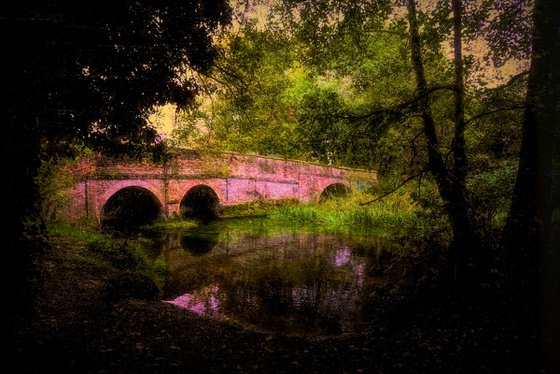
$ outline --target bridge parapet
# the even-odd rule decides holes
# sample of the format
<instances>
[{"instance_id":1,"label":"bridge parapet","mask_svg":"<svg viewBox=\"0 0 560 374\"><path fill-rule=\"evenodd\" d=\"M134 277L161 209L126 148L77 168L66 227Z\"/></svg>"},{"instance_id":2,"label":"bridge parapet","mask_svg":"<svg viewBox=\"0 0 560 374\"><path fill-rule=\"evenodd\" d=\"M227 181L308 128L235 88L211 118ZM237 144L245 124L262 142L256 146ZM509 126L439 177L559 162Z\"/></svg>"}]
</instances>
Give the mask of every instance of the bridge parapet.
<instances>
[{"instance_id":1,"label":"bridge parapet","mask_svg":"<svg viewBox=\"0 0 560 374\"><path fill-rule=\"evenodd\" d=\"M108 200L119 191L129 188L136 188L149 192L158 203L164 216L170 216L179 212L189 191L198 186L205 186L214 192L221 205L235 205L261 199L279 199L294 198L304 201L316 201L324 190L331 185L343 185L349 187L377 183L377 175L369 171L334 167L276 158L230 153L205 153L194 151L180 151L169 154L160 162L128 160L117 160L104 157L88 157L66 172L72 173L78 182L70 192L71 200L62 215L70 219L83 218L91 218L99 222L103 214L103 210Z\"/></svg>"}]
</instances>

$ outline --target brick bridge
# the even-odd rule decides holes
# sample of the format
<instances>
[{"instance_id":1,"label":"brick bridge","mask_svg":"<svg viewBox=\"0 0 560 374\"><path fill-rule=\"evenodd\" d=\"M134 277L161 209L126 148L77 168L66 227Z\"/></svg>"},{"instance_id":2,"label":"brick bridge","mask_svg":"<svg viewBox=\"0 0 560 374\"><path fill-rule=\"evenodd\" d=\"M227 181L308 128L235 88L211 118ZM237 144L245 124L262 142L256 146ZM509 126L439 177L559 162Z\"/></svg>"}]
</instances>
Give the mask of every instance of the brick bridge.
<instances>
[{"instance_id":1,"label":"brick bridge","mask_svg":"<svg viewBox=\"0 0 560 374\"><path fill-rule=\"evenodd\" d=\"M101 224L103 219L111 215L110 211L127 200L133 208L141 205L152 206L150 214L158 218L167 218L197 209L212 209L216 207L242 204L261 199L296 199L307 202L316 201L330 193L338 193L353 188L376 183L378 177L375 173L362 170L332 167L268 157L245 155L233 153L204 153L191 150L177 150L167 155L165 162L160 163L116 160L103 157L90 157L67 169L77 182L70 191L68 203L60 213L61 218L68 220L89 219Z\"/></svg>"}]
</instances>

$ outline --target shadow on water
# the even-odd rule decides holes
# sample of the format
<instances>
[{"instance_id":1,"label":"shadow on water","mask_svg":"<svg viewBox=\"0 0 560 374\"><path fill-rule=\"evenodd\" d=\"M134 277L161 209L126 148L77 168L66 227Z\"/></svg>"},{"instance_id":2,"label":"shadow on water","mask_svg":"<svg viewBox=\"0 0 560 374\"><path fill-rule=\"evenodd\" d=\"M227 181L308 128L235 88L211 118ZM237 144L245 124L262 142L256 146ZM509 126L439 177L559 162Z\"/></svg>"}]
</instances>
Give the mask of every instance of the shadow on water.
<instances>
[{"instance_id":1,"label":"shadow on water","mask_svg":"<svg viewBox=\"0 0 560 374\"><path fill-rule=\"evenodd\" d=\"M208 253L217 245L218 241L218 233L205 233L202 235L190 234L182 235L180 239L180 244L181 248L189 253L194 256L200 256Z\"/></svg>"},{"instance_id":2,"label":"shadow on water","mask_svg":"<svg viewBox=\"0 0 560 374\"><path fill-rule=\"evenodd\" d=\"M164 285L165 301L199 315L216 318L227 318L262 330L290 334L333 335L358 332L370 323L367 313L368 295L385 280L381 277L383 265L391 254L384 249L383 240L380 235L335 234L322 231L318 228L302 230L294 227L281 227L273 225L265 218L259 218L217 221L185 232L168 235L159 257L168 263L169 274Z\"/></svg>"}]
</instances>

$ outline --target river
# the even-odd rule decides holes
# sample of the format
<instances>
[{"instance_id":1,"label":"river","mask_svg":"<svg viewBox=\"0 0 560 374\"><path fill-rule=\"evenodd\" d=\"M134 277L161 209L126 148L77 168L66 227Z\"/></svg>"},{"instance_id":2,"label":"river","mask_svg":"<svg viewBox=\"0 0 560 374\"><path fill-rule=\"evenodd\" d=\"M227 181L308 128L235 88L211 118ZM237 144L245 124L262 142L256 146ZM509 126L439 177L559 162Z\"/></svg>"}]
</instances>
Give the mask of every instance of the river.
<instances>
[{"instance_id":1,"label":"river","mask_svg":"<svg viewBox=\"0 0 560 374\"><path fill-rule=\"evenodd\" d=\"M320 336L358 333L367 327L371 320L368 310L369 297L375 288L388 281L379 272L390 256L384 244L388 236L387 231L373 229L358 231L347 228L304 227L276 222L266 218L221 219L191 229L163 234L157 242L161 249L156 260L164 260L168 266L168 274L164 286L164 300L197 315L233 321L261 331L272 331L277 333Z\"/></svg>"}]
</instances>

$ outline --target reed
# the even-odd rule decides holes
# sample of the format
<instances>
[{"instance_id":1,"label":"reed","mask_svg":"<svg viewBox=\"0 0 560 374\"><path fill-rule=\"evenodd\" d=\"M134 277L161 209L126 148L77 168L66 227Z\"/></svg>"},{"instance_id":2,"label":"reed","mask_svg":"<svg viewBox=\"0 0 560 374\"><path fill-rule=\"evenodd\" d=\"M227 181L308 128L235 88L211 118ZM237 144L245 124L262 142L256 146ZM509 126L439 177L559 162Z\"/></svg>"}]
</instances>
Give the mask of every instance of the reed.
<instances>
[{"instance_id":1,"label":"reed","mask_svg":"<svg viewBox=\"0 0 560 374\"><path fill-rule=\"evenodd\" d=\"M318 204L287 205L278 207L268 215L275 220L295 222L302 224L349 225L370 226L418 226L423 222L418 213L421 209L413 200L407 191L392 194L372 204L362 205L362 203L373 200L376 196L360 191L353 191L349 196L333 198L324 201Z\"/></svg>"}]
</instances>

